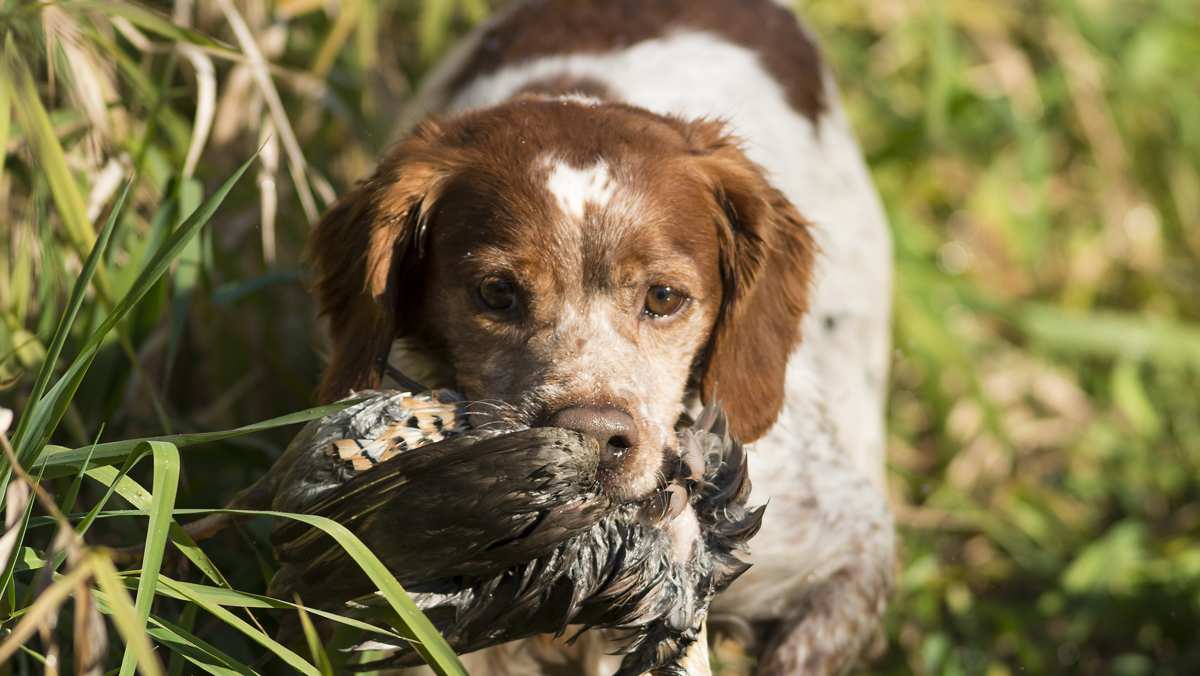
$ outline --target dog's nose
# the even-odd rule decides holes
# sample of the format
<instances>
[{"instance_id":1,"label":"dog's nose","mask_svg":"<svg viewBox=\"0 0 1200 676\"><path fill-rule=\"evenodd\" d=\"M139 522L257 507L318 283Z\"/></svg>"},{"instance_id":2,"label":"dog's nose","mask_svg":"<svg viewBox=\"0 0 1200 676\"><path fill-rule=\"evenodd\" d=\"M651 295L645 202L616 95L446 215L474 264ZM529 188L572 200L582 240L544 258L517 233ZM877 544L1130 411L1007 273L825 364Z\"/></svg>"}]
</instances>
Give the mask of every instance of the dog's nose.
<instances>
[{"instance_id":1,"label":"dog's nose","mask_svg":"<svg viewBox=\"0 0 1200 676\"><path fill-rule=\"evenodd\" d=\"M610 464L620 460L628 450L637 444L637 432L634 420L631 415L617 408L609 406L577 406L560 410L550 418L550 425L575 431L594 438L600 443L603 455L601 463Z\"/></svg>"}]
</instances>

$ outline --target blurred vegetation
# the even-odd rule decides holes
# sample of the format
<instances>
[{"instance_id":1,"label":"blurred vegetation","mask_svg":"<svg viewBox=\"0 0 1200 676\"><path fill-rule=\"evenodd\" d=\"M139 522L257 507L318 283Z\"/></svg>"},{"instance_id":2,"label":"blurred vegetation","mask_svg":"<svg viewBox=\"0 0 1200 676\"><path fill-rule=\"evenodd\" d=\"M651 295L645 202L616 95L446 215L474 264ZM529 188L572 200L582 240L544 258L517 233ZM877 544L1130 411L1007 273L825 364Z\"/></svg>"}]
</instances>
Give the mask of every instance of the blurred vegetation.
<instances>
[{"instance_id":1,"label":"blurred vegetation","mask_svg":"<svg viewBox=\"0 0 1200 676\"><path fill-rule=\"evenodd\" d=\"M1136 2L1079 1L991 3L944 0L923 3L809 2L808 13L830 54L894 227L897 259L896 340L890 422L892 495L903 540L900 588L891 612L892 649L881 671L951 674L1184 674L1200 672L1200 201L1200 94L1190 67L1200 56L1200 5L1190 1Z\"/></svg>"},{"instance_id":2,"label":"blurred vegetation","mask_svg":"<svg viewBox=\"0 0 1200 676\"><path fill-rule=\"evenodd\" d=\"M897 245L896 340L890 420L891 489L902 540L900 584L889 615L890 651L872 671L891 674L1200 674L1200 87L1200 6L1194 0L1018 2L809 0L798 4L828 54L892 220ZM0 0L0 163L0 402L19 413L13 446L63 512L101 516L57 531L48 517L34 516L0 598L0 641L35 609L39 559L67 558L55 585L86 620L48 628L1 670L40 674L39 659L60 642L63 660L100 645L115 668L125 643L147 623L167 669L193 671L201 663L280 672L291 657L261 658L273 613L239 595L224 613L211 587L260 592L272 568L262 521L197 549L180 541L165 513L172 507L215 508L265 470L294 428L279 427L172 453L198 439L177 435L161 446L127 443L87 450L90 443L229 429L308 407L323 354L300 259L305 234L321 209L367 171L389 140L396 113L432 60L489 10L484 0L208 0L138 5L122 0ZM142 542L161 554L168 538L189 553L190 565L117 571L106 554L70 534L86 530L91 545ZM97 626L89 606L118 618L110 641L73 641ZM85 450L46 461L43 431L56 444ZM321 667L329 657L317 641L302 659ZM118 511L132 506L158 513L150 522ZM58 329L77 288L78 312ZM108 246L88 262L94 243L112 234ZM123 185L132 179L127 205L118 209ZM247 160L247 175L221 189Z\"/></svg>"}]
</instances>

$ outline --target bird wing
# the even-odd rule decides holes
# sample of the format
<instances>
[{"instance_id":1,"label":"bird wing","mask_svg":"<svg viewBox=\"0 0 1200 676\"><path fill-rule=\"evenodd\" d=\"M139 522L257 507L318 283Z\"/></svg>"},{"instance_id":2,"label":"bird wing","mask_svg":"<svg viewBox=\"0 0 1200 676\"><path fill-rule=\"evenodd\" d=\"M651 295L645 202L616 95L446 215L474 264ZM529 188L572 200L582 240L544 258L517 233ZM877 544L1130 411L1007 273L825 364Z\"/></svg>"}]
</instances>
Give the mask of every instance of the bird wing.
<instances>
[{"instance_id":1,"label":"bird wing","mask_svg":"<svg viewBox=\"0 0 1200 676\"><path fill-rule=\"evenodd\" d=\"M534 428L498 435L471 433L403 452L354 476L303 511L328 517L350 528L408 587L459 575L486 576L546 554L565 539L595 523L608 508L608 500L599 493L597 480L598 444L576 433L552 428ZM283 522L271 536L284 570L278 592L299 592L308 604L320 604L323 600L342 601L374 589L343 550L317 530L298 522Z\"/></svg>"}]
</instances>

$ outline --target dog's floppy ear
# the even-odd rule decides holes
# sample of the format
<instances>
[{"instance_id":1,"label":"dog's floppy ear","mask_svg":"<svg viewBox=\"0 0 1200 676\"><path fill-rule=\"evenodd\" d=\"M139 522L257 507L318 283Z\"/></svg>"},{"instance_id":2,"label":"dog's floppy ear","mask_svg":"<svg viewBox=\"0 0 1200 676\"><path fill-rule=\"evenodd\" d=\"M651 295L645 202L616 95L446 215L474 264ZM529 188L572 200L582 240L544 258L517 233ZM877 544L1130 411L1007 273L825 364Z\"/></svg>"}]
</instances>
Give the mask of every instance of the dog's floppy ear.
<instances>
[{"instance_id":1,"label":"dog's floppy ear","mask_svg":"<svg viewBox=\"0 0 1200 676\"><path fill-rule=\"evenodd\" d=\"M450 169L434 150L433 141L440 132L436 124L426 123L390 151L372 176L339 200L321 219L309 241L307 257L314 270L314 290L322 314L328 318L333 347L318 395L324 403L344 396L353 390L378 386L392 340L406 329L400 324L403 306L418 295L418 290L409 286L414 280L413 269L422 255L429 220L433 211L437 193Z\"/></svg>"},{"instance_id":2,"label":"dog's floppy ear","mask_svg":"<svg viewBox=\"0 0 1200 676\"><path fill-rule=\"evenodd\" d=\"M701 366L700 385L705 403L715 398L728 414L734 436L748 443L762 436L775 421L783 405L785 373L788 357L800 340L801 319L806 311L815 253L811 226L780 191L769 184L760 168L744 156L737 141L717 122L706 120L690 123L689 135L694 154L714 195L713 219L717 227L723 292L722 305Z\"/></svg>"}]
</instances>

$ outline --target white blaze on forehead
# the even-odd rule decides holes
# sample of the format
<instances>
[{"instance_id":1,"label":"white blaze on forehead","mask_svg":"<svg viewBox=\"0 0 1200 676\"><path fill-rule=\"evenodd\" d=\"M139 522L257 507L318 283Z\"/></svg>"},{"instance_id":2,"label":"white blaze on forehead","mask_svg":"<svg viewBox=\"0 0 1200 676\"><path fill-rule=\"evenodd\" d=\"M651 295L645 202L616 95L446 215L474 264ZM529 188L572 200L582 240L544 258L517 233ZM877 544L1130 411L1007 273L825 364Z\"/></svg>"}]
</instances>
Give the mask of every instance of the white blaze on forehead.
<instances>
[{"instance_id":1,"label":"white blaze on forehead","mask_svg":"<svg viewBox=\"0 0 1200 676\"><path fill-rule=\"evenodd\" d=\"M607 163L601 160L587 167L578 168L560 160L551 161L547 188L562 211L569 216L582 219L587 203L602 207L607 205L615 194L616 188L611 178Z\"/></svg>"},{"instance_id":2,"label":"white blaze on forehead","mask_svg":"<svg viewBox=\"0 0 1200 676\"><path fill-rule=\"evenodd\" d=\"M580 93L568 93L554 96L554 100L588 106L597 106L605 104L603 100L596 97Z\"/></svg>"}]
</instances>

